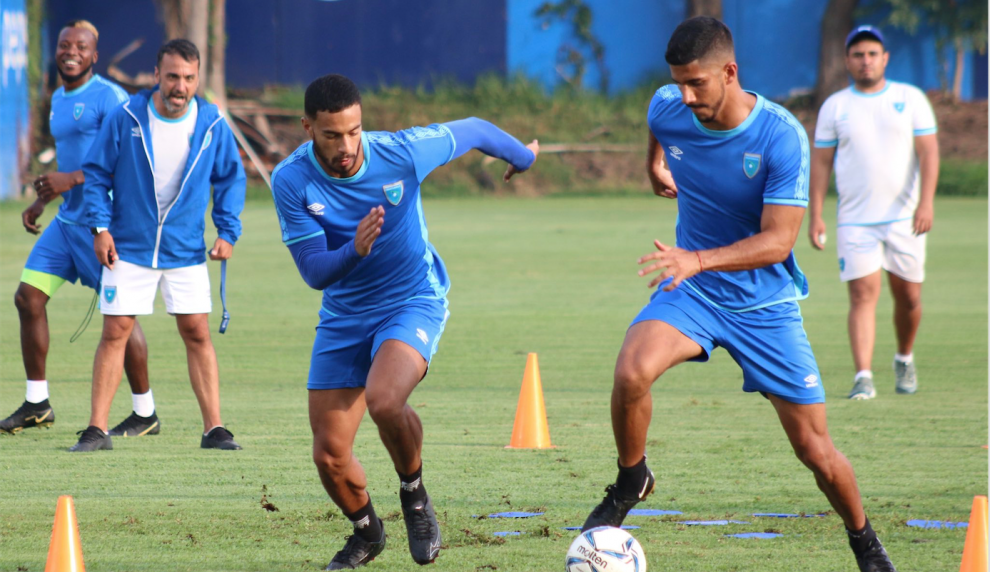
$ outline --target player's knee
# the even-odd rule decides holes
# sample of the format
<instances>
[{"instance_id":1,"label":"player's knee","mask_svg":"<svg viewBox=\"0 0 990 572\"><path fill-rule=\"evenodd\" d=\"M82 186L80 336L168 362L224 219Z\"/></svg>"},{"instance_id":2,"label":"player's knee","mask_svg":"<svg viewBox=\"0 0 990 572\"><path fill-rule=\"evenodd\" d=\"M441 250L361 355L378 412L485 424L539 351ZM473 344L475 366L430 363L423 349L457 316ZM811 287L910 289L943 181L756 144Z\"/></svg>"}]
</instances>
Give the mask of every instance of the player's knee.
<instances>
[{"instance_id":1,"label":"player's knee","mask_svg":"<svg viewBox=\"0 0 990 572\"><path fill-rule=\"evenodd\" d=\"M406 404L388 396L379 396L366 394L366 401L369 414L374 422L378 425L394 420L399 419Z\"/></svg>"},{"instance_id":2,"label":"player's knee","mask_svg":"<svg viewBox=\"0 0 990 572\"><path fill-rule=\"evenodd\" d=\"M15 305L20 315L25 316L35 316L41 314L44 310L48 296L33 296L31 292L24 287L23 282L15 293L14 299Z\"/></svg>"},{"instance_id":3,"label":"player's knee","mask_svg":"<svg viewBox=\"0 0 990 572\"><path fill-rule=\"evenodd\" d=\"M101 339L101 343L110 343L114 344L121 343L125 343L130 332L126 324L116 320L105 319Z\"/></svg>"},{"instance_id":4,"label":"player's knee","mask_svg":"<svg viewBox=\"0 0 990 572\"><path fill-rule=\"evenodd\" d=\"M653 373L648 371L638 363L631 360L620 360L616 366L614 374L614 387L616 394L622 397L626 397L633 398L649 391L649 389L658 376Z\"/></svg>"},{"instance_id":5,"label":"player's knee","mask_svg":"<svg viewBox=\"0 0 990 572\"><path fill-rule=\"evenodd\" d=\"M350 461L351 456L349 452L345 455L338 455L333 453L325 444L315 443L313 450L313 460L315 464L320 472L333 478L337 478L345 474L348 465Z\"/></svg>"},{"instance_id":6,"label":"player's knee","mask_svg":"<svg viewBox=\"0 0 990 572\"><path fill-rule=\"evenodd\" d=\"M817 441L809 441L794 447L796 455L801 462L819 477L829 481L831 480L832 470L832 459L834 458L829 447L826 447Z\"/></svg>"},{"instance_id":7,"label":"player's knee","mask_svg":"<svg viewBox=\"0 0 990 572\"><path fill-rule=\"evenodd\" d=\"M179 327L180 335L187 345L204 345L210 343L210 336L207 321L204 320L193 323L188 323L184 324Z\"/></svg>"},{"instance_id":8,"label":"player's knee","mask_svg":"<svg viewBox=\"0 0 990 572\"><path fill-rule=\"evenodd\" d=\"M897 301L898 306L903 310L909 312L913 312L921 308L922 302L920 293L909 292L901 295Z\"/></svg>"}]
</instances>

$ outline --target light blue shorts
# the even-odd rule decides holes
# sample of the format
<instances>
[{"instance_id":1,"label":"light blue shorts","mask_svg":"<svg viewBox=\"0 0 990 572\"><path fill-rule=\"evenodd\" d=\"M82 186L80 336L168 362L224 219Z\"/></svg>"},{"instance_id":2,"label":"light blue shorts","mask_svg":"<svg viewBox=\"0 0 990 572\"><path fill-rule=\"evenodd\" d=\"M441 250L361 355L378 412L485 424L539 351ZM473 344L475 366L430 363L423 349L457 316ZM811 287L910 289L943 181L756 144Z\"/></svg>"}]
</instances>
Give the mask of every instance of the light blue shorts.
<instances>
[{"instance_id":1,"label":"light blue shorts","mask_svg":"<svg viewBox=\"0 0 990 572\"><path fill-rule=\"evenodd\" d=\"M313 390L365 387L372 361L381 344L387 340L398 340L416 349L428 364L435 353L449 316L446 299L423 299L405 301L361 314L347 315L336 315L322 308L313 348L307 388Z\"/></svg>"},{"instance_id":2,"label":"light blue shorts","mask_svg":"<svg viewBox=\"0 0 990 572\"><path fill-rule=\"evenodd\" d=\"M25 264L25 268L37 272L54 275L72 283L78 280L84 285L95 290L99 285L101 274L101 266L94 251L94 238L89 228L81 225L68 224L55 217L36 242Z\"/></svg>"},{"instance_id":3,"label":"light blue shorts","mask_svg":"<svg viewBox=\"0 0 990 572\"><path fill-rule=\"evenodd\" d=\"M663 292L664 283L652 295L650 302L633 320L633 324L648 320L658 320L667 323L700 345L705 353L692 361L706 362L715 348L723 346L743 371L743 391L775 395L789 402L801 404L822 403L825 399L819 370L804 328L798 302L787 302L747 312L733 313L716 308L683 285L670 292Z\"/></svg>"}]
</instances>

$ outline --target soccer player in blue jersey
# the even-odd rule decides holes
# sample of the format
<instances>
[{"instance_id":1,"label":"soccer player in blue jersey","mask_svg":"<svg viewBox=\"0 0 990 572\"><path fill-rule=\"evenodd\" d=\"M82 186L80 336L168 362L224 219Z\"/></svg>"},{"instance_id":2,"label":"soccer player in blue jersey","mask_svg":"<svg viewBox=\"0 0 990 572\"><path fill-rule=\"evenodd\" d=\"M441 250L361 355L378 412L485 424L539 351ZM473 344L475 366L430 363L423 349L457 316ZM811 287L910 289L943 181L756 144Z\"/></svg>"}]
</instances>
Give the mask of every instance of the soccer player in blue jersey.
<instances>
[{"instance_id":1,"label":"soccer player in blue jersey","mask_svg":"<svg viewBox=\"0 0 990 572\"><path fill-rule=\"evenodd\" d=\"M324 292L308 378L310 423L314 437L313 457L325 490L354 525L354 533L328 565L327 570L356 568L374 559L385 547L385 532L368 495L365 473L352 451L354 437L366 410L371 414L400 479L400 502L407 529L410 553L417 564L429 564L439 555L441 538L435 512L422 480L423 424L406 400L425 375L449 316L447 309L448 277L442 261L429 241L420 196L420 184L431 171L474 148L510 163L504 180L531 167L538 153L537 140L525 146L490 123L474 118L394 132L363 132L360 91L352 81L340 75L324 75L306 89L303 125L310 139L277 166L272 175L272 188L283 237L306 284Z\"/></svg>"},{"instance_id":2,"label":"soccer player in blue jersey","mask_svg":"<svg viewBox=\"0 0 990 572\"><path fill-rule=\"evenodd\" d=\"M93 253L93 236L84 221L82 207L83 157L91 145L105 117L128 97L119 86L94 73L92 68L97 59L98 30L87 20L75 20L67 23L60 32L55 55L56 66L64 84L51 97L50 130L55 140L58 171L41 175L32 183L39 198L22 213L22 222L28 233L39 234L41 227L37 222L47 204L61 195L63 201L54 220L37 241L25 265L15 297L15 304L19 313L22 355L27 377L26 400L15 412L0 422L0 432L15 433L27 427L50 426L55 418L49 399L46 364L49 347L49 332L46 307L49 300L63 283L79 281L86 286L97 290L100 279L100 265ZM126 345L125 369L131 387L134 413L111 430L111 434L129 436L158 433L159 427L148 379L147 348L142 330L136 326Z\"/></svg>"},{"instance_id":3,"label":"soccer player in blue jersey","mask_svg":"<svg viewBox=\"0 0 990 572\"><path fill-rule=\"evenodd\" d=\"M678 200L676 247L654 240L656 251L641 258L641 277L660 271L648 284L659 287L631 325L617 359L611 405L613 430L618 452L619 475L601 503L591 513L582 527L619 526L630 509L652 491L656 481L646 462L646 439L652 411L651 386L666 370L686 361L707 361L713 349L722 345L743 370L743 391L760 393L771 401L798 458L813 472L818 485L843 521L861 571L891 571L895 570L865 515L851 464L834 446L828 433L820 374L803 326L797 301L808 296L808 286L792 251L808 201L809 146L804 128L785 109L741 88L730 29L714 18L697 17L679 24L671 38L665 55L675 84L659 88L649 107L649 174L656 194Z\"/></svg>"}]
</instances>

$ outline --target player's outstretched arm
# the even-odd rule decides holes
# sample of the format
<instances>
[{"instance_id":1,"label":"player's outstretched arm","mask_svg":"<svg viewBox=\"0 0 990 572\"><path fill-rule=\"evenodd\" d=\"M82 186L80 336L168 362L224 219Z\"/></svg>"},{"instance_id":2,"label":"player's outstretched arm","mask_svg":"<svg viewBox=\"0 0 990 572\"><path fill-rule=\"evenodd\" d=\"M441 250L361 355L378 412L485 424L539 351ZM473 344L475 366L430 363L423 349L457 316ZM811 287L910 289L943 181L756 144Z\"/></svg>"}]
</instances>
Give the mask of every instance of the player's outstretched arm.
<instances>
[{"instance_id":1,"label":"player's outstretched arm","mask_svg":"<svg viewBox=\"0 0 990 572\"><path fill-rule=\"evenodd\" d=\"M322 290L345 277L353 270L361 259L370 253L374 243L380 234L384 219L384 209L380 205L371 209L359 224L354 239L336 250L327 250L325 235L321 234L289 245L290 251L302 277L308 286L317 290Z\"/></svg>"},{"instance_id":2,"label":"player's outstretched arm","mask_svg":"<svg viewBox=\"0 0 990 572\"><path fill-rule=\"evenodd\" d=\"M456 144L451 160L464 154L472 149L476 149L487 155L506 161L509 165L503 179L507 182L514 174L528 170L535 162L539 152L539 146L538 141L534 139L530 144L524 145L511 135L489 122L475 117L450 122L442 124L449 129L454 138Z\"/></svg>"}]
</instances>

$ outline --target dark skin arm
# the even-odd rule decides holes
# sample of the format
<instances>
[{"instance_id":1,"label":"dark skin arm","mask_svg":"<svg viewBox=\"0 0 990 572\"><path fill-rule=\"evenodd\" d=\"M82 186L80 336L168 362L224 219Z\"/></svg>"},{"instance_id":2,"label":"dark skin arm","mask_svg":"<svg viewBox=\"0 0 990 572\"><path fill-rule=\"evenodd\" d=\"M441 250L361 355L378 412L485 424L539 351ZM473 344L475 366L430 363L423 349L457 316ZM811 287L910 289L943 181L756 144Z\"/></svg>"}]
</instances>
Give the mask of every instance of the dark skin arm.
<instances>
[{"instance_id":1,"label":"dark skin arm","mask_svg":"<svg viewBox=\"0 0 990 572\"><path fill-rule=\"evenodd\" d=\"M84 173L80 170L66 173L60 172L47 173L39 176L33 181L33 186L38 197L22 214L22 223L26 231L36 235L40 233L42 226L36 222L43 212L45 205L53 200L59 195L84 182Z\"/></svg>"},{"instance_id":2,"label":"dark skin arm","mask_svg":"<svg viewBox=\"0 0 990 572\"><path fill-rule=\"evenodd\" d=\"M805 208L785 205L765 204L761 219L761 232L727 246L701 251L690 251L666 245L655 239L654 244L657 250L640 258L638 264L652 263L638 271L640 277L661 270L661 274L653 279L648 285L651 289L671 276L674 280L664 289L669 291L679 286L682 281L703 271L738 271L760 268L784 261L792 250L799 232Z\"/></svg>"}]
</instances>

